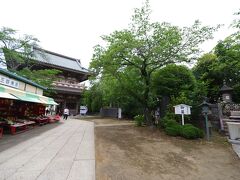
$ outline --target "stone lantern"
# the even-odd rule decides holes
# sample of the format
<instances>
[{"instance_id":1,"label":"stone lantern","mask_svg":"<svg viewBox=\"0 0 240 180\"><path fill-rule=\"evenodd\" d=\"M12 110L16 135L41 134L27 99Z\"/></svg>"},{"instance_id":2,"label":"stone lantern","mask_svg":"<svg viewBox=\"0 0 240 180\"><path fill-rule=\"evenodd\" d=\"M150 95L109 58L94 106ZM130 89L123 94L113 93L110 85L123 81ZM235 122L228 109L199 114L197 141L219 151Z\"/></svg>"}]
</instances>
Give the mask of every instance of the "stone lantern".
<instances>
[{"instance_id":1,"label":"stone lantern","mask_svg":"<svg viewBox=\"0 0 240 180\"><path fill-rule=\"evenodd\" d=\"M207 136L206 137L209 142L210 139L210 128L209 130L210 126L209 128L208 114L212 113L211 112L210 108L212 104L211 104L207 102L207 98L204 98L203 103L202 103L199 105L202 109L202 114L203 114L205 118L205 122L206 134Z\"/></svg>"},{"instance_id":2,"label":"stone lantern","mask_svg":"<svg viewBox=\"0 0 240 180\"><path fill-rule=\"evenodd\" d=\"M227 86L225 80L223 84L223 85L220 90L221 96L222 94L222 99L224 102L231 103L232 101L232 96L233 88Z\"/></svg>"}]
</instances>

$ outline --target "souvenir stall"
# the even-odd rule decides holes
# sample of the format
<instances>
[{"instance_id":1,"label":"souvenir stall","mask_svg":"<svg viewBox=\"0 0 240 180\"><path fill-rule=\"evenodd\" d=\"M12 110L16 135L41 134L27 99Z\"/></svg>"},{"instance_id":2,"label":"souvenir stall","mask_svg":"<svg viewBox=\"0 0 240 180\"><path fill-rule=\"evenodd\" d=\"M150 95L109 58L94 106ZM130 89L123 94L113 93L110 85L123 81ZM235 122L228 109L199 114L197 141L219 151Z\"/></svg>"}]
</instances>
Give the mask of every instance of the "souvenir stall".
<instances>
[{"instance_id":1,"label":"souvenir stall","mask_svg":"<svg viewBox=\"0 0 240 180\"><path fill-rule=\"evenodd\" d=\"M9 133L14 134L28 130L34 128L35 124L40 124L38 125L46 124L50 122L55 122L54 118L45 116L45 110L46 106L51 105L58 105L52 98L45 97L47 96L42 96L43 92L46 88L43 87L25 78L19 76L4 69L0 69L0 138L3 133Z\"/></svg>"}]
</instances>

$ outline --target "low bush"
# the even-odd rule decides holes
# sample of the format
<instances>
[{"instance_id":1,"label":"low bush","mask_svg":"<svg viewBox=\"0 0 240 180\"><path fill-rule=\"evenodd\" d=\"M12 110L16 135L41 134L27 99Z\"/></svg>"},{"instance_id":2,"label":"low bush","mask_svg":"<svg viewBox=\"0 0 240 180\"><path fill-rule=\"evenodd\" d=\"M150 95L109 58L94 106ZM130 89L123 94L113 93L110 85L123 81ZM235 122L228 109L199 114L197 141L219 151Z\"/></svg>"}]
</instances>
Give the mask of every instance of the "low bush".
<instances>
[{"instance_id":1,"label":"low bush","mask_svg":"<svg viewBox=\"0 0 240 180\"><path fill-rule=\"evenodd\" d=\"M183 126L179 124L173 119L166 117L164 117L161 121L160 119L160 123L159 123L162 128L164 128L164 129L166 133L167 134L171 136L179 136L183 137L187 139L192 139L203 138L204 134L202 130L196 127L191 124L187 124L183 125Z\"/></svg>"},{"instance_id":2,"label":"low bush","mask_svg":"<svg viewBox=\"0 0 240 180\"><path fill-rule=\"evenodd\" d=\"M166 120L164 123L164 127L170 127L180 125L174 120L173 120L169 119L171 120Z\"/></svg>"},{"instance_id":3,"label":"low bush","mask_svg":"<svg viewBox=\"0 0 240 180\"><path fill-rule=\"evenodd\" d=\"M166 134L170 135L171 136L177 136L181 135L181 133L182 127L180 125L176 124L175 125L171 125L166 127L165 130Z\"/></svg>"},{"instance_id":4,"label":"low bush","mask_svg":"<svg viewBox=\"0 0 240 180\"><path fill-rule=\"evenodd\" d=\"M190 139L192 139L203 138L203 134L204 135L202 130L190 124L185 124L187 125L183 125L181 129L180 135L185 138Z\"/></svg>"},{"instance_id":5,"label":"low bush","mask_svg":"<svg viewBox=\"0 0 240 180\"><path fill-rule=\"evenodd\" d=\"M165 117L159 120L159 123L160 127L165 128L169 126L177 125L178 123L173 119L169 118L165 116Z\"/></svg>"},{"instance_id":6,"label":"low bush","mask_svg":"<svg viewBox=\"0 0 240 180\"><path fill-rule=\"evenodd\" d=\"M134 117L135 124L138 126L143 126L144 120L144 116L142 115L138 115Z\"/></svg>"}]
</instances>

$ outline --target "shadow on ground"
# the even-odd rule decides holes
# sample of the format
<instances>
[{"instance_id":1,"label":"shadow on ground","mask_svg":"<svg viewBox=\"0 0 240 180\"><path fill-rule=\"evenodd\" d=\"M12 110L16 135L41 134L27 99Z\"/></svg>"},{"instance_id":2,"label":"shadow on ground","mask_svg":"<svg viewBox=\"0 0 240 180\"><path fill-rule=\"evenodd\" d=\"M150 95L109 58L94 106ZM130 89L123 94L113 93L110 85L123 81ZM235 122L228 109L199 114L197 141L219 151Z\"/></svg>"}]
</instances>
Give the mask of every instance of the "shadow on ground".
<instances>
[{"instance_id":1,"label":"shadow on ground","mask_svg":"<svg viewBox=\"0 0 240 180\"><path fill-rule=\"evenodd\" d=\"M64 123L60 122L57 122L57 123L48 124L40 126L36 125L35 128L31 129L27 131L25 131L15 135L8 134L4 134L2 138L0 140L0 152L4 151L21 143L37 136L50 130L60 126Z\"/></svg>"}]
</instances>

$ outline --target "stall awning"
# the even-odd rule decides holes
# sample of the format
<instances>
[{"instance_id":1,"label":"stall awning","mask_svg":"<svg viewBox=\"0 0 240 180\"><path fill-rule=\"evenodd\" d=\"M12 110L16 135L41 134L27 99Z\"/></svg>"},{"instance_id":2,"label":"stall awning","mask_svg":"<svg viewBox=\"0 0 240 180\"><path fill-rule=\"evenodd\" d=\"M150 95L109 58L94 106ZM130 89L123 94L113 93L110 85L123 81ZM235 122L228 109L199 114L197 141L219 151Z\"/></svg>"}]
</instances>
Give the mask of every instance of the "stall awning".
<instances>
[{"instance_id":1,"label":"stall awning","mask_svg":"<svg viewBox=\"0 0 240 180\"><path fill-rule=\"evenodd\" d=\"M1 96L1 95L7 98L6 96L11 97L13 97L8 99L14 99L24 101L36 103L51 105L58 105L53 99L45 96L43 96L36 94L28 92L25 92L20 90L5 86L0 85L0 98Z\"/></svg>"},{"instance_id":2,"label":"stall awning","mask_svg":"<svg viewBox=\"0 0 240 180\"><path fill-rule=\"evenodd\" d=\"M44 96L40 96L40 100L45 104L50 105L58 105L58 103L57 103L51 98Z\"/></svg>"},{"instance_id":3,"label":"stall awning","mask_svg":"<svg viewBox=\"0 0 240 180\"><path fill-rule=\"evenodd\" d=\"M18 99L16 97L8 93L2 92L0 92L0 98L13 99Z\"/></svg>"},{"instance_id":4,"label":"stall awning","mask_svg":"<svg viewBox=\"0 0 240 180\"><path fill-rule=\"evenodd\" d=\"M31 93L26 93L23 95L16 95L15 93L14 97L15 96L19 99L23 101L32 102L37 103L41 103L43 102L39 99L38 95L32 94L33 93L29 94Z\"/></svg>"},{"instance_id":5,"label":"stall awning","mask_svg":"<svg viewBox=\"0 0 240 180\"><path fill-rule=\"evenodd\" d=\"M48 103L51 105L60 105L53 100L55 99L49 98L48 98Z\"/></svg>"},{"instance_id":6,"label":"stall awning","mask_svg":"<svg viewBox=\"0 0 240 180\"><path fill-rule=\"evenodd\" d=\"M18 99L16 97L10 94L5 92L5 88L1 86L0 87L0 98L13 99Z\"/></svg>"}]
</instances>

